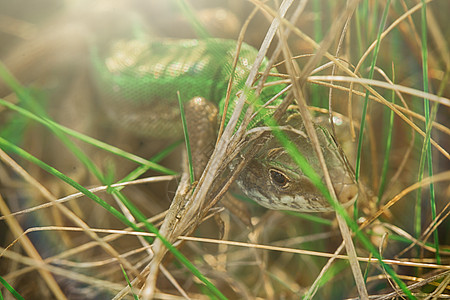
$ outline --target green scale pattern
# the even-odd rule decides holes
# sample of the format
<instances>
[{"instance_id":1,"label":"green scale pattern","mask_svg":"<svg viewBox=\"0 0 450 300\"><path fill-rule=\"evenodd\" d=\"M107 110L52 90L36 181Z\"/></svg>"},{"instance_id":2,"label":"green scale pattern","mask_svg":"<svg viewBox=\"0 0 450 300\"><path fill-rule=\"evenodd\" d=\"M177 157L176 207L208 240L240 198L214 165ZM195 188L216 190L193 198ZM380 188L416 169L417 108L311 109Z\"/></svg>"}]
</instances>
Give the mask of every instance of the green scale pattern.
<instances>
[{"instance_id":1,"label":"green scale pattern","mask_svg":"<svg viewBox=\"0 0 450 300\"><path fill-rule=\"evenodd\" d=\"M203 97L219 106L221 117L225 100L228 81L232 72L232 64L236 51L236 41L223 39L183 40L162 39L160 40L134 39L117 41L103 53L97 48L92 51L93 68L92 73L92 81L105 110L110 117L124 126L147 135L157 137L181 137L182 133L177 94L178 90L182 99L185 102L195 97ZM227 123L237 100L236 94L243 89L247 77L258 52L255 48L243 43L240 51L238 63L235 72L230 104L227 113ZM259 99L265 102L282 90L283 84L264 88ZM252 127L271 112L266 110L251 123ZM268 66L265 58L260 69L263 70ZM268 77L267 82L274 81L276 77ZM280 98L275 104L280 103Z\"/></svg>"}]
</instances>

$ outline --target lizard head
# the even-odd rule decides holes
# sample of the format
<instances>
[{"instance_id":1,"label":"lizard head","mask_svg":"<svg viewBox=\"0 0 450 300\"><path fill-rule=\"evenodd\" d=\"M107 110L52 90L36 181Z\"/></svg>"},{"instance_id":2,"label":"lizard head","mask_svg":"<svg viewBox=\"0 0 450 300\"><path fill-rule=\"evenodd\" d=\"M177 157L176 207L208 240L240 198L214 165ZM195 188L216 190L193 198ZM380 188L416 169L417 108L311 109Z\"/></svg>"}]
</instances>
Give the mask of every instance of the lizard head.
<instances>
[{"instance_id":1,"label":"lizard head","mask_svg":"<svg viewBox=\"0 0 450 300\"><path fill-rule=\"evenodd\" d=\"M237 179L237 183L245 194L262 206L272 209L308 212L318 212L333 211L332 207L322 194L302 171L288 152L282 147L280 142L271 132L270 128L259 127L257 130L267 131L260 138L248 143L247 147L260 143L261 148L250 160ZM324 127L315 124L315 129L332 183L340 204L347 206L351 205L357 197L359 190L358 185L355 180L353 172L344 154L339 150L333 137ZM324 174L316 154L299 117L294 117L280 128L305 158L310 166L323 180Z\"/></svg>"}]
</instances>

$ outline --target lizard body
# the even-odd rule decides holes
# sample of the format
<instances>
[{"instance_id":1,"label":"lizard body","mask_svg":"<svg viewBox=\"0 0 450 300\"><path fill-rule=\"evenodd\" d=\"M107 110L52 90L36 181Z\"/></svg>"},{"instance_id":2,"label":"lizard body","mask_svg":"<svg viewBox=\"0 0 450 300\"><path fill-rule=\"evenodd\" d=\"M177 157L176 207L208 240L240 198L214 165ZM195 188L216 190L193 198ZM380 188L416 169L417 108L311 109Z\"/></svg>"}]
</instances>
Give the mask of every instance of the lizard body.
<instances>
[{"instance_id":1,"label":"lizard body","mask_svg":"<svg viewBox=\"0 0 450 300\"><path fill-rule=\"evenodd\" d=\"M104 108L109 117L117 123L150 137L178 138L182 136L182 130L178 105L177 92L179 92L182 100L186 102L195 97L202 97L212 102L220 108L219 116L223 114L224 105L228 82L232 69L232 62L236 52L236 41L221 39L185 40L166 39L154 40L141 38L132 40L123 40L116 42L102 54L97 48L93 52L93 82ZM241 48L238 62L234 74L234 84L230 95L234 95L243 89L245 80L258 53L256 49L244 43ZM269 99L281 90L281 86L264 88L262 97ZM227 119L231 116L236 98L233 98L227 112ZM255 124L261 119L260 115L251 124ZM264 69L267 65L266 59L260 69ZM272 81L277 78L269 77L267 81Z\"/></svg>"}]
</instances>

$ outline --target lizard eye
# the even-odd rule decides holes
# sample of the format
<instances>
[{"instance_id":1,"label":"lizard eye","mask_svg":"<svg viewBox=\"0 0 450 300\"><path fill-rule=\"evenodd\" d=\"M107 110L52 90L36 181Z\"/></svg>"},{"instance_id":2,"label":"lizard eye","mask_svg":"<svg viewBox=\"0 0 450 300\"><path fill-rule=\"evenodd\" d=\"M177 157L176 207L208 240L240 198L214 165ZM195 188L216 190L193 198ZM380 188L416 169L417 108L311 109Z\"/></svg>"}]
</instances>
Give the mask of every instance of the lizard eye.
<instances>
[{"instance_id":1,"label":"lizard eye","mask_svg":"<svg viewBox=\"0 0 450 300\"><path fill-rule=\"evenodd\" d=\"M274 169L272 169L269 171L271 179L273 183L280 187L285 188L289 185L290 180L289 179L286 175L279 171Z\"/></svg>"}]
</instances>

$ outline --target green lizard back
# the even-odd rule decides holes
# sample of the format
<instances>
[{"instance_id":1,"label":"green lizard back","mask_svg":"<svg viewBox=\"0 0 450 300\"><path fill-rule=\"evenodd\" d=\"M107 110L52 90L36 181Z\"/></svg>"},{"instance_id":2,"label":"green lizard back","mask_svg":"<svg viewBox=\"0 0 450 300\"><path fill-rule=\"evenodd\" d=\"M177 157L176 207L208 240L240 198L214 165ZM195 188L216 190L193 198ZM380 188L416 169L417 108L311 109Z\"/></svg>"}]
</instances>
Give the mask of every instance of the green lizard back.
<instances>
[{"instance_id":1,"label":"green lizard back","mask_svg":"<svg viewBox=\"0 0 450 300\"><path fill-rule=\"evenodd\" d=\"M135 39L117 41L108 49L102 52L96 48L93 52L92 57L93 62L92 79L99 98L107 114L118 123L139 133L155 137L173 138L182 136L177 92L180 92L181 99L185 102L195 97L203 97L219 106L222 116L228 81L232 72L232 64L236 51L236 41L220 39L186 40L177 40L165 39L157 40ZM238 63L234 75L234 82L231 94L231 101L227 115L227 122L232 113L237 92L243 89L245 81L258 52L255 48L243 43L240 51ZM268 100L281 90L281 86L263 88L262 99ZM263 61L261 70L267 67L267 60ZM269 78L269 82L276 78Z\"/></svg>"}]
</instances>

